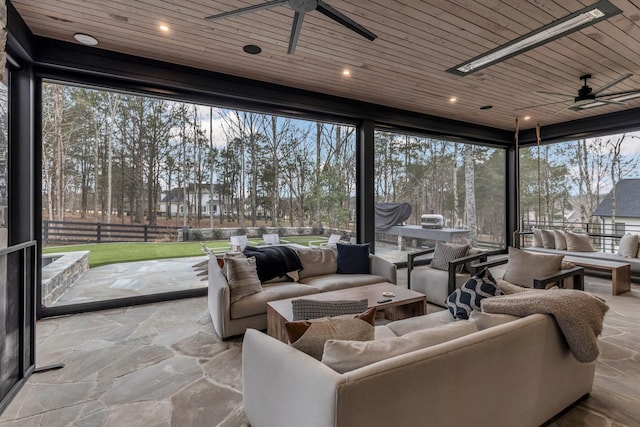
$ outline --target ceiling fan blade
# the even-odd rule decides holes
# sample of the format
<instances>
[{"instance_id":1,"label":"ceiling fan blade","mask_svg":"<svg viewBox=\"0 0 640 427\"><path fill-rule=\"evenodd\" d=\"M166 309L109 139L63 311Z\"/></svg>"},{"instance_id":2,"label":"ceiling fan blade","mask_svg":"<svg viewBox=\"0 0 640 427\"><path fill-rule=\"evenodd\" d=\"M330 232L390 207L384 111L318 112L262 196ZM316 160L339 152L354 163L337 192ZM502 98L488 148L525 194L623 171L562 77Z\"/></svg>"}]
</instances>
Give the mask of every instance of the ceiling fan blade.
<instances>
[{"instance_id":1,"label":"ceiling fan blade","mask_svg":"<svg viewBox=\"0 0 640 427\"><path fill-rule=\"evenodd\" d=\"M576 96L572 94L567 94L551 92L541 91L536 91L536 93L543 94L547 95L560 96L571 98L573 98Z\"/></svg>"},{"instance_id":2,"label":"ceiling fan blade","mask_svg":"<svg viewBox=\"0 0 640 427\"><path fill-rule=\"evenodd\" d=\"M633 74L629 73L624 75L605 85L594 91L593 92L594 96L601 92L613 86L618 84L623 81L632 76Z\"/></svg>"},{"instance_id":3,"label":"ceiling fan blade","mask_svg":"<svg viewBox=\"0 0 640 427\"><path fill-rule=\"evenodd\" d=\"M375 40L378 36L367 29L346 16L337 10L320 0L318 0L316 10L333 20L339 23L364 37L371 41Z\"/></svg>"},{"instance_id":4,"label":"ceiling fan blade","mask_svg":"<svg viewBox=\"0 0 640 427\"><path fill-rule=\"evenodd\" d=\"M604 97L612 97L640 93L640 89L636 89L634 90L622 91L613 93L603 94L598 97L598 99L602 99Z\"/></svg>"},{"instance_id":5,"label":"ceiling fan blade","mask_svg":"<svg viewBox=\"0 0 640 427\"><path fill-rule=\"evenodd\" d=\"M301 30L305 12L299 12L295 11L291 32L288 50L287 54L293 54L295 50L299 36Z\"/></svg>"},{"instance_id":6,"label":"ceiling fan blade","mask_svg":"<svg viewBox=\"0 0 640 427\"><path fill-rule=\"evenodd\" d=\"M215 15L208 16L204 18L204 19L212 22L221 19L239 15L244 14L250 12L272 8L288 2L288 0L274 0L272 1L255 5L226 12Z\"/></svg>"},{"instance_id":7,"label":"ceiling fan blade","mask_svg":"<svg viewBox=\"0 0 640 427\"><path fill-rule=\"evenodd\" d=\"M594 102L600 102L608 104L625 105L626 105L626 102L620 101L608 100L600 98L596 98L598 99Z\"/></svg>"}]
</instances>

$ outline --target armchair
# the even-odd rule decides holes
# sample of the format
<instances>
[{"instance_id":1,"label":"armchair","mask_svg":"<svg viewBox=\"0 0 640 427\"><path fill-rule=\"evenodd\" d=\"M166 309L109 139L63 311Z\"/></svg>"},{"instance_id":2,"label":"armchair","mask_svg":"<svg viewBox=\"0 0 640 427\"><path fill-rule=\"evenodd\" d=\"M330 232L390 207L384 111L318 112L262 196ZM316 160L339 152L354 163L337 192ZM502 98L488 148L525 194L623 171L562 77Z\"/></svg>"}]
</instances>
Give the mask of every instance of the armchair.
<instances>
[{"instance_id":1,"label":"armchair","mask_svg":"<svg viewBox=\"0 0 640 427\"><path fill-rule=\"evenodd\" d=\"M467 256L459 258L449 261L447 271L435 269L430 266L431 262L433 258L421 259L415 259L421 256L427 255L435 251L435 247L420 251L408 254L407 270L407 282L408 288L426 294L428 302L442 307L446 307L446 298L457 288L463 285L471 276L469 269L469 265L474 261L486 262L488 256L496 252L483 251L476 248L470 248ZM462 265L462 271L459 270Z\"/></svg>"},{"instance_id":2,"label":"armchair","mask_svg":"<svg viewBox=\"0 0 640 427\"><path fill-rule=\"evenodd\" d=\"M573 289L584 291L584 268L576 266L570 266L560 260L554 268L550 259L553 255L534 254L525 252L518 249L509 248L509 257L476 263L470 266L470 274L475 274L485 268L491 268L506 264L505 277L494 276L499 282L504 281L521 287L539 289L544 289L554 284L561 288L566 288L568 284ZM535 270L542 272L539 276L535 274ZM561 255L556 257L562 259Z\"/></svg>"}]
</instances>

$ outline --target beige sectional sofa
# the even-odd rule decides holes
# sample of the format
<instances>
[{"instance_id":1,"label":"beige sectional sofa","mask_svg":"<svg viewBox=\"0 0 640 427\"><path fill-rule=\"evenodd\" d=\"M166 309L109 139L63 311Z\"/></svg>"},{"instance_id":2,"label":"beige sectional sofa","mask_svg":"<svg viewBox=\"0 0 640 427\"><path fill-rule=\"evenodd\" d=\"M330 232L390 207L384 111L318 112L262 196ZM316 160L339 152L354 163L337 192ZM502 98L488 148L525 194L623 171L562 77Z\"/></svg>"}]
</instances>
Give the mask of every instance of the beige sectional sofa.
<instances>
[{"instance_id":1,"label":"beige sectional sofa","mask_svg":"<svg viewBox=\"0 0 640 427\"><path fill-rule=\"evenodd\" d=\"M591 391L596 364L577 363L552 315L534 314L521 318L502 315L501 320L493 325L478 323L478 331L435 345L400 355L343 373L338 373L320 361L256 330L247 330L242 354L244 410L252 426L362 427L379 426L436 426L471 425L500 427L539 426ZM405 334L453 321L448 311L397 321L384 326L376 326L376 340Z\"/></svg>"},{"instance_id":2,"label":"beige sectional sofa","mask_svg":"<svg viewBox=\"0 0 640 427\"><path fill-rule=\"evenodd\" d=\"M215 330L222 339L245 333L246 328L266 329L267 323L266 313L268 302L329 291L384 282L396 283L396 265L372 254L369 256L370 264L370 274L337 274L336 248L294 248L300 258L303 268L298 274L299 278L294 282L283 278L278 281L271 281L262 284L263 291L245 297L232 304L230 302L230 289L226 278L214 257L210 257L208 277L208 306Z\"/></svg>"}]
</instances>

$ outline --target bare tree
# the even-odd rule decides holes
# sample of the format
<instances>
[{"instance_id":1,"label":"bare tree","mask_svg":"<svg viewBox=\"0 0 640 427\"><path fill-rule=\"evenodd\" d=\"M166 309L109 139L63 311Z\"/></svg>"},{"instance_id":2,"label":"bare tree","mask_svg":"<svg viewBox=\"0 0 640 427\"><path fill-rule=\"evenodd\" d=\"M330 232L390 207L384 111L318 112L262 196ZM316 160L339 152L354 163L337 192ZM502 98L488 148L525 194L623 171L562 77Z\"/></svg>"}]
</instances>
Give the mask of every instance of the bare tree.
<instances>
[{"instance_id":1,"label":"bare tree","mask_svg":"<svg viewBox=\"0 0 640 427\"><path fill-rule=\"evenodd\" d=\"M463 154L465 170L465 191L466 197L465 202L466 206L467 226L469 230L469 237L471 246L477 246L477 224L475 196L475 170L474 147L470 144L466 144L463 150Z\"/></svg>"}]
</instances>

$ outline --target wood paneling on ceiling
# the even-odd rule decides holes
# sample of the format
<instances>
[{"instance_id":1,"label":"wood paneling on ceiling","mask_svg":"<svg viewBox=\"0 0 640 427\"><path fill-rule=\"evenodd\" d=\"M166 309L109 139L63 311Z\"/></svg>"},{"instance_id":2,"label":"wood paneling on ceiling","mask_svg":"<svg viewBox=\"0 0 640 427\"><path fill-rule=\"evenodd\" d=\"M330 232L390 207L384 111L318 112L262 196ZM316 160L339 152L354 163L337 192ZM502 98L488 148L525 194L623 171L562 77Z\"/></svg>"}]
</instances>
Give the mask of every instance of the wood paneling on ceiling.
<instances>
[{"instance_id":1,"label":"wood paneling on ceiling","mask_svg":"<svg viewBox=\"0 0 640 427\"><path fill-rule=\"evenodd\" d=\"M565 99L536 93L540 91L564 93L575 96L582 83L578 78L583 74L592 74L591 87L595 89L626 73L634 74L611 91L640 89L640 5L628 0L611 0L623 13L464 77L446 73L447 69L594 3L590 1L564 0L408 0L394 1L324 0L329 4L379 36L371 42L317 12L306 13L295 55L286 55L293 12L287 5L212 22L202 19L207 16L261 3L263 1L207 0L11 0L33 34L74 43L73 34L78 32L90 34L99 40L98 48L339 96L512 131L517 116L521 119L520 129L528 129L539 123L543 126L627 109L640 107L640 98L629 100L626 105L609 105L582 111L560 110L570 102L532 108L526 107ZM260 55L248 55L241 50L245 44L255 44L263 48ZM158 29L162 22L171 28L166 34ZM351 69L351 78L341 75L344 68ZM491 110L479 110L482 105L494 105ZM450 97L457 97L457 103L449 103Z\"/></svg>"}]
</instances>

